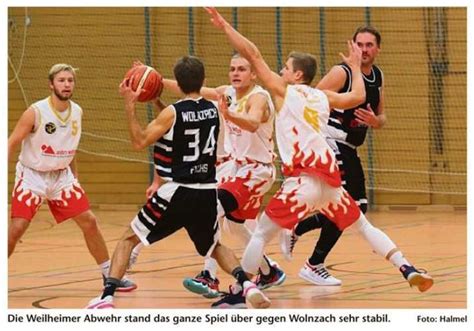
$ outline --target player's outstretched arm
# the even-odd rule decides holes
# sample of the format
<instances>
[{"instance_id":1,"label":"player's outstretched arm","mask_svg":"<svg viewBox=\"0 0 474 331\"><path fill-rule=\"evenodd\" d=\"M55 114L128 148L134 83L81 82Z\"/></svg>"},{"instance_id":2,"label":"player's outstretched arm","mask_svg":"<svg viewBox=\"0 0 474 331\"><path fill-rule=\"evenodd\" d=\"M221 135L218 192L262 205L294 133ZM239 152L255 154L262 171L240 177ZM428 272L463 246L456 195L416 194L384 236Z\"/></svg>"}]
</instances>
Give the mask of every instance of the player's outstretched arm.
<instances>
[{"instance_id":1,"label":"player's outstretched arm","mask_svg":"<svg viewBox=\"0 0 474 331\"><path fill-rule=\"evenodd\" d=\"M332 67L328 73L324 75L324 76L318 83L316 87L321 90L330 90L336 92L342 89L346 80L347 76L346 72L341 65L337 65Z\"/></svg>"},{"instance_id":2,"label":"player's outstretched arm","mask_svg":"<svg viewBox=\"0 0 474 331\"><path fill-rule=\"evenodd\" d=\"M233 28L220 14L214 7L206 7L206 11L210 14L212 23L216 27L224 32L233 48L249 61L262 83L270 92L275 97L279 97L284 98L286 90L286 83L277 73L273 72L263 58L257 46Z\"/></svg>"},{"instance_id":3,"label":"player's outstretched arm","mask_svg":"<svg viewBox=\"0 0 474 331\"><path fill-rule=\"evenodd\" d=\"M352 91L345 93L338 93L324 89L324 91L328 97L330 108L349 109L357 106L365 101L366 94L360 66L361 66L361 50L352 40L347 42L349 54L348 57L341 53L342 60L351 67L352 75Z\"/></svg>"},{"instance_id":4,"label":"player's outstretched arm","mask_svg":"<svg viewBox=\"0 0 474 331\"><path fill-rule=\"evenodd\" d=\"M200 91L200 94L205 98L209 100L217 101L219 97L220 94L224 93L226 86L222 86L215 88L207 87L203 86ZM183 94L183 93L179 87L177 82L176 80L168 79L163 79L164 88L170 91L174 94L178 96L184 95Z\"/></svg>"},{"instance_id":5,"label":"player's outstretched arm","mask_svg":"<svg viewBox=\"0 0 474 331\"><path fill-rule=\"evenodd\" d=\"M202 87L201 91L201 95L208 100L212 100L217 101L220 94L225 90L225 86L221 87L215 88ZM176 80L164 78L163 77L162 81L164 89L169 91L177 96L182 96L184 95L179 86ZM133 66L139 66L144 65L140 60L136 60L133 62ZM158 110L162 110L159 107Z\"/></svg>"},{"instance_id":6,"label":"player's outstretched arm","mask_svg":"<svg viewBox=\"0 0 474 331\"><path fill-rule=\"evenodd\" d=\"M233 123L238 126L242 129L251 132L257 131L261 123L265 122L268 118L268 104L267 100L265 96L261 94L254 94L249 98L248 103L248 110L241 112L229 112L225 95L222 95L219 100L219 111L221 112L225 119Z\"/></svg>"}]
</instances>

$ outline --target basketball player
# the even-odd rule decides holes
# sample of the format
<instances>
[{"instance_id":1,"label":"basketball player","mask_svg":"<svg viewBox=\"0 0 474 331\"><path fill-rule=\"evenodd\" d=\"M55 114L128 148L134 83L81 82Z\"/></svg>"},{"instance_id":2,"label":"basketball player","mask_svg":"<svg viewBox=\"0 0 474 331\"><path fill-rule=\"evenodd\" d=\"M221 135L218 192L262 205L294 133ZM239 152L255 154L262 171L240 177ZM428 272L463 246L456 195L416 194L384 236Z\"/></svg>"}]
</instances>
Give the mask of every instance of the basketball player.
<instances>
[{"instance_id":1,"label":"basketball player","mask_svg":"<svg viewBox=\"0 0 474 331\"><path fill-rule=\"evenodd\" d=\"M88 250L100 267L104 279L109 275L110 262L108 253L104 239L97 223L97 219L90 209L88 199L78 180L78 173L75 161L75 155L81 136L81 130L82 108L71 100L74 91L76 80L76 69L67 64L54 64L49 72L49 87L51 91L50 96L31 105L21 116L8 140L8 155L9 161L17 146L23 144L16 167L16 175L11 204L11 221L9 225L8 246L8 257L12 254L17 243L26 231L43 201L47 200L50 211L58 224L72 218L82 231ZM136 284L122 277L118 285L118 291L130 291L136 288Z\"/></svg>"},{"instance_id":2,"label":"basketball player","mask_svg":"<svg viewBox=\"0 0 474 331\"><path fill-rule=\"evenodd\" d=\"M368 127L376 129L382 128L386 121L384 110L383 74L380 68L373 63L380 50L381 38L380 33L372 27L368 26L358 27L352 38L362 51L362 66L361 66L366 94L366 100L356 107L346 110L335 109L331 112L328 124L328 136L327 141L336 155L341 174L343 186L355 201L364 214L367 210L367 198L365 186L364 172L356 148L364 143ZM299 223L293 230L285 230L283 234L282 249L287 258L290 259L296 242L301 235L316 228L321 228L320 237L311 256L299 272L300 277L316 285L340 285L341 281L331 275L324 266L325 259L340 237L343 232L322 214L318 213ZM318 83L317 88L323 90L330 90L343 93L351 90L352 74L347 64L342 63L333 67L325 77Z\"/></svg>"},{"instance_id":3,"label":"basketball player","mask_svg":"<svg viewBox=\"0 0 474 331\"><path fill-rule=\"evenodd\" d=\"M230 85L225 85L214 88L202 87L201 94L208 99L217 101L220 95L225 95L230 103L229 112L224 113L225 123L223 150L218 152L218 165L217 169L218 189L218 198L225 212L224 229L228 229L230 233L236 235L246 246L250 240L251 232L244 223L257 217L264 195L272 186L275 179L273 132L274 116L274 107L269 93L255 83L256 76L247 60L236 53L231 60L229 68L229 79ZM192 292L211 298L219 296L219 282L216 276L217 266L215 259L209 257L205 259L204 268L195 278L185 278L183 285ZM264 256L259 269L258 278L256 282L260 289L264 289L283 283L286 277L285 273L272 261L268 257ZM163 79L164 87L180 95L180 90L175 80ZM131 259L136 259L141 244L133 249ZM157 187L156 178L148 190ZM136 65L142 64L136 61Z\"/></svg>"},{"instance_id":4,"label":"basketball player","mask_svg":"<svg viewBox=\"0 0 474 331\"><path fill-rule=\"evenodd\" d=\"M214 25L225 33L231 45L250 62L263 84L271 93L276 107L276 132L277 142L283 164L282 171L286 178L260 217L255 230L242 258L242 268L249 274L255 274L258 268L258 260L255 256L262 256L264 247L282 228L291 229L300 221L319 210L341 230L353 225L377 254L389 260L398 267L411 286L416 286L422 291L428 290L434 282L429 275L420 272L411 265L388 237L381 231L370 224L355 202L342 187L335 154L325 140L327 133L330 108L349 109L365 101L365 92L361 69L361 50L353 41L348 42L349 56L340 55L351 69L353 78L351 92L339 93L327 90L323 91L309 86L316 72L316 61L312 55L301 53L291 53L279 75L271 71L257 47L233 28L214 8L206 8ZM219 301L220 305L235 301L234 297L239 295L235 290Z\"/></svg>"},{"instance_id":5,"label":"basketball player","mask_svg":"<svg viewBox=\"0 0 474 331\"><path fill-rule=\"evenodd\" d=\"M220 125L218 109L214 104L201 96L200 91L205 78L204 65L197 57L186 56L178 60L174 68L174 75L185 98L166 108L143 130L137 119L135 105L141 89L134 92L131 88L132 83L126 79L120 84L120 92L124 99L132 145L136 149L142 149L152 144L155 146L154 155L155 168L160 178L165 181L147 202L132 221L129 229L124 233L115 250L112 261L110 274L102 295L90 301L88 309L113 308L113 296L119 280L125 273L132 249L141 241L144 245L150 245L167 237L184 227L194 244L198 253L202 256L211 256L217 260L222 269L235 277L242 292L253 308L267 308L271 303L254 283L250 282L231 250L219 243L218 208L217 198L216 167L217 143Z\"/></svg>"}]
</instances>

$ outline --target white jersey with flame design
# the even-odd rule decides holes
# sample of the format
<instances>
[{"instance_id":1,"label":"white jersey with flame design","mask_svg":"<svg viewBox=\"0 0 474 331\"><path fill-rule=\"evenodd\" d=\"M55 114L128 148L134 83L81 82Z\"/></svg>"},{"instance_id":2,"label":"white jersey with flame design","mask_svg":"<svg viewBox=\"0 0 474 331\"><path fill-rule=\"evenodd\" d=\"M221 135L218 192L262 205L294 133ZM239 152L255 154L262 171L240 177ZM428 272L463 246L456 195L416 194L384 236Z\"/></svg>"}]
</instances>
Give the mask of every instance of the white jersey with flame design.
<instances>
[{"instance_id":1,"label":"white jersey with flame design","mask_svg":"<svg viewBox=\"0 0 474 331\"><path fill-rule=\"evenodd\" d=\"M252 95L260 93L266 96L270 113L267 121L260 124L258 129L254 133L242 129L230 121L225 121L225 151L230 154L231 158L241 161L255 161L263 163L272 163L274 157L273 128L273 124L275 113L274 106L269 93L257 84L253 89L243 97L237 100L236 91L231 85L226 89L225 93L231 100L231 104L228 111L237 113L245 111L247 101Z\"/></svg>"},{"instance_id":2,"label":"white jersey with flame design","mask_svg":"<svg viewBox=\"0 0 474 331\"><path fill-rule=\"evenodd\" d=\"M34 131L23 140L21 152L19 156L19 161L24 165L37 171L50 171L64 169L68 167L75 155L81 135L81 126L82 110L80 106L70 100L70 107L66 111L60 112L56 111L51 102L51 96L35 103L31 107L35 113L35 122Z\"/></svg>"},{"instance_id":3,"label":"white jersey with flame design","mask_svg":"<svg viewBox=\"0 0 474 331\"><path fill-rule=\"evenodd\" d=\"M297 176L303 173L319 177L333 187L341 186L341 181L334 153L326 142L327 126L330 110L327 96L321 91L306 85L288 85L283 106L276 116L276 137L281 158L283 163L282 171L285 176Z\"/></svg>"}]
</instances>

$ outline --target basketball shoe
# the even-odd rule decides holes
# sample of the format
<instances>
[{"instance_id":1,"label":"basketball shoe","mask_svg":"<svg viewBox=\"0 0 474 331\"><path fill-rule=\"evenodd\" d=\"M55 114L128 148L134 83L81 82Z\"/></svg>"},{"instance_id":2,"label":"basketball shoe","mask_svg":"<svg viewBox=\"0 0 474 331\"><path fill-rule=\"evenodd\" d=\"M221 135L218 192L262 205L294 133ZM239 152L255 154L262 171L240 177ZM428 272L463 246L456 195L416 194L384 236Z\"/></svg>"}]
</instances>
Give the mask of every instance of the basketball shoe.
<instances>
[{"instance_id":1,"label":"basketball shoe","mask_svg":"<svg viewBox=\"0 0 474 331\"><path fill-rule=\"evenodd\" d=\"M268 308L271 303L269 299L261 292L255 284L249 281L245 281L243 289L240 284L234 284L229 287L229 293L223 296L223 298L216 302L211 305L211 308L226 309L232 308L236 309L238 308L243 309L247 308L247 302L250 308Z\"/></svg>"},{"instance_id":2,"label":"basketball shoe","mask_svg":"<svg viewBox=\"0 0 474 331\"><path fill-rule=\"evenodd\" d=\"M101 296L99 296L91 300L86 307L86 309L113 309L114 307L113 300L113 296L109 295L104 298L101 298Z\"/></svg>"},{"instance_id":3,"label":"basketball shoe","mask_svg":"<svg viewBox=\"0 0 474 331\"><path fill-rule=\"evenodd\" d=\"M116 291L121 292L129 292L135 290L137 287L137 285L132 281L125 277L124 276L121 280L119 285L117 286ZM103 283L105 287L106 282L106 278L103 274L102 276L103 278Z\"/></svg>"},{"instance_id":4,"label":"basketball shoe","mask_svg":"<svg viewBox=\"0 0 474 331\"><path fill-rule=\"evenodd\" d=\"M434 282L433 278L424 270L417 270L414 266L408 265L401 265L400 270L404 277L409 283L411 287L416 286L420 292L424 292L428 290L433 286Z\"/></svg>"},{"instance_id":5,"label":"basketball shoe","mask_svg":"<svg viewBox=\"0 0 474 331\"><path fill-rule=\"evenodd\" d=\"M325 286L339 286L342 284L341 280L334 277L330 274L326 268L323 263L313 266L306 261L305 265L300 269L299 273L299 277L307 281L316 285Z\"/></svg>"},{"instance_id":6,"label":"basketball shoe","mask_svg":"<svg viewBox=\"0 0 474 331\"><path fill-rule=\"evenodd\" d=\"M183 286L188 290L194 293L202 295L207 298L215 298L220 295L219 288L219 281L217 278L213 278L208 270L202 270L196 277L192 278L185 278L183 281Z\"/></svg>"},{"instance_id":7,"label":"basketball shoe","mask_svg":"<svg viewBox=\"0 0 474 331\"><path fill-rule=\"evenodd\" d=\"M275 286L281 285L285 280L286 276L285 272L281 269L279 267L277 264L274 264L270 266L270 273L267 275L265 275L261 272L260 268L255 282L258 288L262 290Z\"/></svg>"}]
</instances>

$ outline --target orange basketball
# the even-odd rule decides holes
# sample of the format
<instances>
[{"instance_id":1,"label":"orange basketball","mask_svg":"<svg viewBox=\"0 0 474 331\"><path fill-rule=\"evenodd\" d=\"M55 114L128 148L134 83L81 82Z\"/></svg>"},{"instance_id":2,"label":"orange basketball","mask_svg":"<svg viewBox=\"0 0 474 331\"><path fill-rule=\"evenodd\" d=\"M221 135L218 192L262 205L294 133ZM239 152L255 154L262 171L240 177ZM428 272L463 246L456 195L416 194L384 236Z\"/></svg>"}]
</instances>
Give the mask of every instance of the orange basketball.
<instances>
[{"instance_id":1,"label":"orange basketball","mask_svg":"<svg viewBox=\"0 0 474 331\"><path fill-rule=\"evenodd\" d=\"M138 98L138 101L143 102L151 101L161 95L163 89L163 85L162 78L161 74L153 68L149 66L142 65L132 67L126 74L125 77L129 79L129 83L133 91L135 91L140 87L143 89Z\"/></svg>"}]
</instances>

